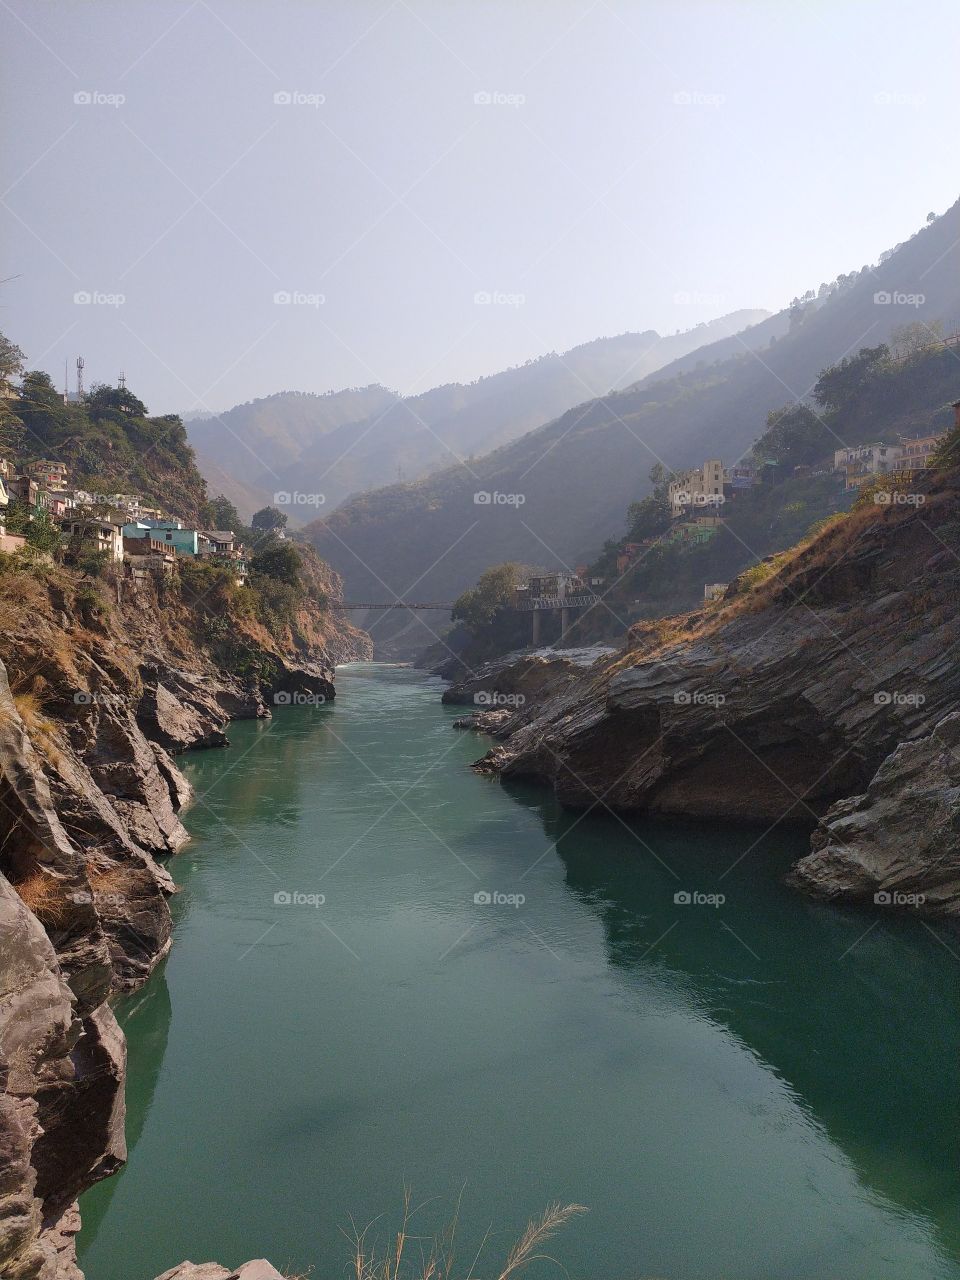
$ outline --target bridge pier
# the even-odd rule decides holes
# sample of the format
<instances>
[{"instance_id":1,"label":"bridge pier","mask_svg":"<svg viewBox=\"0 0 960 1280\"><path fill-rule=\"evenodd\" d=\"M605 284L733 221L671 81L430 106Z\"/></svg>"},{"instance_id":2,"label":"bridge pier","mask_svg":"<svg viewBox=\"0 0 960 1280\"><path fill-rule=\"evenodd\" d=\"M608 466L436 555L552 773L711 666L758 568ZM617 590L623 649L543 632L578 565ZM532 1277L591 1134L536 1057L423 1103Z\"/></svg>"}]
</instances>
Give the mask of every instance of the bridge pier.
<instances>
[{"instance_id":1,"label":"bridge pier","mask_svg":"<svg viewBox=\"0 0 960 1280\"><path fill-rule=\"evenodd\" d=\"M539 647L540 643L541 629L541 610L535 608L532 612L532 643L533 647Z\"/></svg>"},{"instance_id":2,"label":"bridge pier","mask_svg":"<svg viewBox=\"0 0 960 1280\"><path fill-rule=\"evenodd\" d=\"M560 634L562 639L569 628L571 614L572 610L569 606L562 606L560 612Z\"/></svg>"}]
</instances>

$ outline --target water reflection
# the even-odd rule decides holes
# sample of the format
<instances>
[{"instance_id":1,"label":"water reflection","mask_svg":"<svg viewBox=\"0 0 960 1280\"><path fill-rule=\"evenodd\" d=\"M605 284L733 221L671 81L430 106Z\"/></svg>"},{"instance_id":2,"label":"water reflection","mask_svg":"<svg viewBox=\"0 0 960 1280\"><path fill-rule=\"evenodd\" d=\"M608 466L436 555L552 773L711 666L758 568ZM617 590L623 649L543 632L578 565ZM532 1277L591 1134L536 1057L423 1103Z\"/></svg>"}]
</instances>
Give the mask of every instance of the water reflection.
<instances>
[{"instance_id":1,"label":"water reflection","mask_svg":"<svg viewBox=\"0 0 960 1280\"><path fill-rule=\"evenodd\" d=\"M511 794L520 803L539 810L546 836L555 843L569 890L602 920L610 964L626 972L647 971L679 981L705 1015L724 1025L777 1072L851 1160L865 1181L910 1211L929 1216L949 1252L960 1256L960 1183L956 1175L960 1126L960 1019L958 938L950 928L895 918L890 920L803 900L782 883L781 874L807 846L803 834L645 822L628 823L640 847L617 819L597 812L583 821L527 787L511 786ZM722 906L675 903L676 892L724 894Z\"/></svg>"}]
</instances>

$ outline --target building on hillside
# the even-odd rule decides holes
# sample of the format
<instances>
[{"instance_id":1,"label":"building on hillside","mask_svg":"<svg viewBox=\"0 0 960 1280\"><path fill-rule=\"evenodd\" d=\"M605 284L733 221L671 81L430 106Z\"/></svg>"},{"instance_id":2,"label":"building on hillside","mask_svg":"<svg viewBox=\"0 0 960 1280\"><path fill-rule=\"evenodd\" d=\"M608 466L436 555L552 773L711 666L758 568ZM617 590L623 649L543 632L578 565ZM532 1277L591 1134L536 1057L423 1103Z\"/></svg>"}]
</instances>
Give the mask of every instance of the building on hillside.
<instances>
[{"instance_id":1,"label":"building on hillside","mask_svg":"<svg viewBox=\"0 0 960 1280\"><path fill-rule=\"evenodd\" d=\"M40 486L52 490L61 491L67 488L68 470L66 464L51 460L35 460L28 465L27 472Z\"/></svg>"},{"instance_id":2,"label":"building on hillside","mask_svg":"<svg viewBox=\"0 0 960 1280\"><path fill-rule=\"evenodd\" d=\"M11 498L15 498L33 511L39 510L39 486L35 480L26 475L13 475L7 482L6 487Z\"/></svg>"},{"instance_id":3,"label":"building on hillside","mask_svg":"<svg viewBox=\"0 0 960 1280\"><path fill-rule=\"evenodd\" d=\"M714 601L722 599L727 589L729 584L725 583L706 583L704 586L704 600L708 602Z\"/></svg>"},{"instance_id":4,"label":"building on hillside","mask_svg":"<svg viewBox=\"0 0 960 1280\"><path fill-rule=\"evenodd\" d=\"M86 546L95 551L106 552L112 562L122 562L124 558L124 549L122 529L120 525L99 517L76 517L66 519L62 524L63 531L69 542L73 542Z\"/></svg>"},{"instance_id":5,"label":"building on hillside","mask_svg":"<svg viewBox=\"0 0 960 1280\"><path fill-rule=\"evenodd\" d=\"M54 518L62 518L75 506L67 491L59 492L41 488L38 498L38 506L46 511L48 515Z\"/></svg>"},{"instance_id":6,"label":"building on hillside","mask_svg":"<svg viewBox=\"0 0 960 1280\"><path fill-rule=\"evenodd\" d=\"M677 474L667 487L671 518L676 519L684 515L688 510L710 506L721 506L725 499L724 489L726 474L722 461L718 459L707 459L700 468L686 470Z\"/></svg>"},{"instance_id":7,"label":"building on hillside","mask_svg":"<svg viewBox=\"0 0 960 1280\"><path fill-rule=\"evenodd\" d=\"M901 436L900 441L901 454L898 464L899 470L911 472L926 469L932 464L937 448L947 433L941 433L909 438Z\"/></svg>"},{"instance_id":8,"label":"building on hillside","mask_svg":"<svg viewBox=\"0 0 960 1280\"><path fill-rule=\"evenodd\" d=\"M880 442L842 448L834 452L834 470L845 473L846 478L845 487L848 491L859 488L870 478L900 469L903 447Z\"/></svg>"},{"instance_id":9,"label":"building on hillside","mask_svg":"<svg viewBox=\"0 0 960 1280\"><path fill-rule=\"evenodd\" d=\"M204 535L213 546L214 551L219 554L226 554L234 550L236 538L234 533L229 530L210 530L204 531Z\"/></svg>"},{"instance_id":10,"label":"building on hillside","mask_svg":"<svg viewBox=\"0 0 960 1280\"><path fill-rule=\"evenodd\" d=\"M162 540L149 536L133 538L123 537L123 553L131 578L142 578L149 572L158 570L165 573L173 573L176 561L176 551L172 546Z\"/></svg>"},{"instance_id":11,"label":"building on hillside","mask_svg":"<svg viewBox=\"0 0 960 1280\"><path fill-rule=\"evenodd\" d=\"M146 519L127 523L123 527L123 537L128 538L152 537L174 548L179 554L197 557L199 553L199 543L200 535L198 530L185 529L180 521L173 520L165 521Z\"/></svg>"}]
</instances>

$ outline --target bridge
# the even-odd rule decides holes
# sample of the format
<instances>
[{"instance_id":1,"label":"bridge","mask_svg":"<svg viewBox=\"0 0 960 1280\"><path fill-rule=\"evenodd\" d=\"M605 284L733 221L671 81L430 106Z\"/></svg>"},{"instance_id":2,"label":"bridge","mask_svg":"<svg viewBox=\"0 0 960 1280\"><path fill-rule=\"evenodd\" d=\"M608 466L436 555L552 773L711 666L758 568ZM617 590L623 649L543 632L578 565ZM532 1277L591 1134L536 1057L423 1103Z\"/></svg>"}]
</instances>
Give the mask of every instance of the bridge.
<instances>
[{"instance_id":1,"label":"bridge","mask_svg":"<svg viewBox=\"0 0 960 1280\"><path fill-rule=\"evenodd\" d=\"M397 600L389 603L375 602L336 602L336 606L347 611L353 610L382 611L394 609L404 610L441 611L450 612L453 608L453 602L411 602Z\"/></svg>"}]
</instances>

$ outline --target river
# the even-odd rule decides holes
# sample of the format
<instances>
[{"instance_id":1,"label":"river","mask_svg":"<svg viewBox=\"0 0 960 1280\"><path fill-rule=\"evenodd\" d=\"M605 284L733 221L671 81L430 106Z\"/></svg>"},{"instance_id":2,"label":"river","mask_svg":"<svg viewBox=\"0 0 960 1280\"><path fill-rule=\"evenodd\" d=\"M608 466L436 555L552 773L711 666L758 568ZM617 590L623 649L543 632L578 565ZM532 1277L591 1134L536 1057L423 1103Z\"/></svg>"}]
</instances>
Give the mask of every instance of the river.
<instances>
[{"instance_id":1,"label":"river","mask_svg":"<svg viewBox=\"0 0 960 1280\"><path fill-rule=\"evenodd\" d=\"M474 1274L490 1275L527 1220L556 1199L588 1206L548 1248L575 1280L653 1277L693 1280L960 1280L960 1023L958 938L942 928L814 904L783 887L781 873L806 845L802 833L656 823L565 813L543 789L502 785L467 769L486 741L450 728L459 710L439 704L439 683L409 669L360 663L339 670L335 705L285 709L270 722L233 724L230 747L182 759L199 798L185 818L194 840L170 866L179 884L173 953L144 989L117 1005L129 1043L128 1166L82 1198L81 1264L90 1280L146 1280L179 1261L270 1259L280 1269L328 1280L342 1274L352 1222L384 1241L398 1223L405 1185L420 1205L413 1227L426 1235L446 1224L459 1200L463 1274L488 1227L492 1232ZM545 1262L531 1276L558 1274Z\"/></svg>"}]
</instances>

